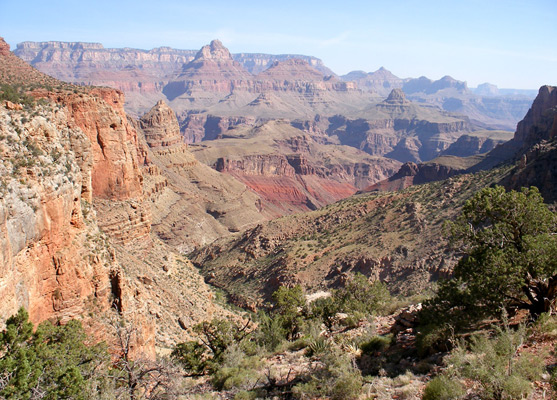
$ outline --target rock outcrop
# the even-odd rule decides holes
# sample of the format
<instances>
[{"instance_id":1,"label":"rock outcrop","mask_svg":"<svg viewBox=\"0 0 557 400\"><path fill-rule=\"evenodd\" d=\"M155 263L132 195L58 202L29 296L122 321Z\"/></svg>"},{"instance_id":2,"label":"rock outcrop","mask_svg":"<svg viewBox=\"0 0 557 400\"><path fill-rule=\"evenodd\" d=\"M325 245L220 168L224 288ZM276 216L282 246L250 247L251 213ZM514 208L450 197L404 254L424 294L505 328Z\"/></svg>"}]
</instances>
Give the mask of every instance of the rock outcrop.
<instances>
[{"instance_id":1,"label":"rock outcrop","mask_svg":"<svg viewBox=\"0 0 557 400\"><path fill-rule=\"evenodd\" d=\"M353 71L343 76L342 79L346 81L352 81L356 82L359 88L363 90L367 90L375 92L383 96L387 96L393 89L402 87L403 83L403 79L399 78L386 69L382 67L374 72L367 73L363 71Z\"/></svg>"},{"instance_id":2,"label":"rock outcrop","mask_svg":"<svg viewBox=\"0 0 557 400\"><path fill-rule=\"evenodd\" d=\"M409 104L409 102L406 98L404 92L400 89L397 88L392 90L386 100L384 100L384 103L392 105L398 105Z\"/></svg>"},{"instance_id":3,"label":"rock outcrop","mask_svg":"<svg viewBox=\"0 0 557 400\"><path fill-rule=\"evenodd\" d=\"M522 144L523 148L527 148L536 143L543 141L551 140L557 136L557 114L556 110L557 104L557 88L553 86L542 86L539 91L538 95L523 120L518 123L515 136L513 140Z\"/></svg>"},{"instance_id":4,"label":"rock outcrop","mask_svg":"<svg viewBox=\"0 0 557 400\"><path fill-rule=\"evenodd\" d=\"M8 43L6 43L4 39L0 37L0 54L1 56L5 56L10 54L10 47Z\"/></svg>"},{"instance_id":5,"label":"rock outcrop","mask_svg":"<svg viewBox=\"0 0 557 400\"><path fill-rule=\"evenodd\" d=\"M1 273L0 296L3 300L0 309L0 320L4 320L22 306L29 310L31 320L36 323L49 318L59 318L64 321L80 316L86 308L86 302L96 298L101 309L110 307L109 298L111 291L110 270L116 266L108 248L94 242L91 238L101 236L95 225L91 225L92 209L82 206L82 189L91 185L87 181L87 166L91 167L92 152L87 138L81 131L68 128L68 113L63 111L54 112L45 107L38 108L36 117L30 117L28 112L20 111L10 112L0 106L0 130L2 134L2 165L0 173L2 184L2 194L0 204L0 257ZM29 119L25 124L20 122L22 118ZM28 164L27 159L35 160Z\"/></svg>"},{"instance_id":6,"label":"rock outcrop","mask_svg":"<svg viewBox=\"0 0 557 400\"><path fill-rule=\"evenodd\" d=\"M481 186L488 185L500 179L500 174L491 172L485 174L454 177L439 184L414 186L404 191L354 196L317 210L271 221L236 235L221 239L193 253L192 260L200 268L208 281L234 295L238 302L255 302L259 304L270 296L279 286L300 284L309 294L342 286L353 273L361 273L373 281L379 280L386 283L394 292L409 293L427 286L430 282L449 275L458 257L447 249L447 241L442 233L443 221L454 218L465 201Z\"/></svg>"},{"instance_id":7,"label":"rock outcrop","mask_svg":"<svg viewBox=\"0 0 557 400\"><path fill-rule=\"evenodd\" d=\"M180 134L180 128L174 112L164 101L160 100L151 110L140 119L140 126L143 131L147 143L151 148L172 146L176 144L182 143L182 137Z\"/></svg>"},{"instance_id":8,"label":"rock outcrop","mask_svg":"<svg viewBox=\"0 0 557 400\"><path fill-rule=\"evenodd\" d=\"M557 198L557 172L556 168L557 152L556 138L557 134L557 87L551 86L543 86L524 119L519 123L513 140L509 143L509 147L517 149L516 157L517 165L508 178L503 181L506 187L518 190L522 187L537 186L547 202L555 202Z\"/></svg>"},{"instance_id":9,"label":"rock outcrop","mask_svg":"<svg viewBox=\"0 0 557 400\"><path fill-rule=\"evenodd\" d=\"M473 155L486 153L494 149L496 146L505 142L505 140L495 139L488 136L468 135L462 135L445 150L440 155L451 155L461 157L468 157Z\"/></svg>"},{"instance_id":10,"label":"rock outcrop","mask_svg":"<svg viewBox=\"0 0 557 400\"><path fill-rule=\"evenodd\" d=\"M416 184L446 179L454 175L491 169L498 165L515 163L516 167L500 182L508 188L517 190L522 187L535 186L540 187L545 199L550 202L557 198L557 190L554 184L556 174L553 162L555 158L555 139L557 135L557 89L551 86L543 86L523 120L518 123L513 139L506 141L506 132L484 132L473 136L463 135L437 158L429 162L418 164L410 163L403 165L399 171L388 179L370 186L363 191L373 191L396 190ZM485 146L493 148L487 153L481 152ZM467 156L468 157L455 157L451 154ZM494 142L499 142L496 147Z\"/></svg>"}]
</instances>

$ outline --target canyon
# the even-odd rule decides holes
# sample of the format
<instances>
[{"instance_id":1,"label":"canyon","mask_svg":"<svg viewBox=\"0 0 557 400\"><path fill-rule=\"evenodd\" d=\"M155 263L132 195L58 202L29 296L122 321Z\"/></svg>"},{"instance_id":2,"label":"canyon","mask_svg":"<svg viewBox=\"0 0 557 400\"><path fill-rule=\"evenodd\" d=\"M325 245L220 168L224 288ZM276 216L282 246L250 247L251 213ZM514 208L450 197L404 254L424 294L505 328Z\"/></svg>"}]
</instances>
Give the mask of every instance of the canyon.
<instances>
[{"instance_id":1,"label":"canyon","mask_svg":"<svg viewBox=\"0 0 557 400\"><path fill-rule=\"evenodd\" d=\"M449 155L442 156L425 163L405 163L395 175L368 188L364 192L315 211L281 218L257 226L244 232L221 239L192 253L192 261L200 268L210 283L229 292L232 299L240 304L263 304L278 287L299 284L311 293L342 287L351 274L358 272L373 279L388 283L391 290L408 296L422 291L432 282L449 275L459 256L451 251L443 231L444 221L453 219L466 200L480 188L499 183L516 190L537 183L546 202L555 202L555 139L557 119L557 87L543 86L528 112L519 124L512 139L485 154L462 158Z\"/></svg>"},{"instance_id":2,"label":"canyon","mask_svg":"<svg viewBox=\"0 0 557 400\"><path fill-rule=\"evenodd\" d=\"M508 139L502 131L480 131L470 118L441 109L432 103L414 101L395 81L386 96L358 89L357 84L323 73L324 67L311 59L233 56L217 41L192 54L162 49L149 53L126 50L132 61L146 56L145 73L153 86L132 84L124 90L144 96L130 116L124 95L119 89L78 86L49 77L16 57L0 40L0 74L2 83L18 86L36 102L31 106L5 100L0 107L1 188L0 215L0 296L5 299L0 308L2 321L22 306L28 309L32 321L82 319L89 332L105 338L111 316L120 315L134 322L141 333L135 348L151 356L192 333L186 328L215 316L235 316L216 301L212 285L223 288L242 306L258 304L280 285L300 283L310 291L340 286L348 273L358 271L389 282L395 292L419 291L432 280L448 275L456 259L444 251L444 242L439 240L441 223L479 186L509 180L518 186L551 160L551 140L554 90L545 88L545 103L535 106L509 145L496 146ZM433 163L431 172L422 171L424 183L434 176L450 177L453 172L434 166L439 157L450 159L462 154L483 161L505 148L524 147L523 172L498 169L477 179L463 176L398 193L351 195L388 179L397 172L408 180L425 163ZM79 44L56 44L52 54L36 65L61 68L76 54L92 54L81 81L90 70L103 71L96 63L110 65L118 52ZM175 65L164 72L167 81L152 74L162 65ZM547 157L544 165L532 164ZM251 71L241 62L252 63ZM33 45L22 46L32 53Z\"/></svg>"},{"instance_id":3,"label":"canyon","mask_svg":"<svg viewBox=\"0 0 557 400\"><path fill-rule=\"evenodd\" d=\"M191 145L190 149L196 158L208 166L241 182L262 199L259 208L267 213L266 218L319 208L364 189L394 174L401 164L426 162L442 154L483 154L504 140L496 131L484 130L478 136L479 123L464 115L445 110L438 101L444 93L470 94L465 84L448 77L436 82L425 79L398 79L383 68L376 74L353 73L344 78L334 75L321 61L311 57L254 55L234 55L217 39L197 52L160 48L149 51L126 49L105 49L99 44L48 42L19 44L16 54L44 71L70 81L114 86L126 91L126 109L132 116L141 117L157 102L164 101L175 113L182 141ZM221 211L212 212L220 220L226 214ZM425 100L419 93L434 97ZM469 138L457 142L462 135Z\"/></svg>"}]
</instances>

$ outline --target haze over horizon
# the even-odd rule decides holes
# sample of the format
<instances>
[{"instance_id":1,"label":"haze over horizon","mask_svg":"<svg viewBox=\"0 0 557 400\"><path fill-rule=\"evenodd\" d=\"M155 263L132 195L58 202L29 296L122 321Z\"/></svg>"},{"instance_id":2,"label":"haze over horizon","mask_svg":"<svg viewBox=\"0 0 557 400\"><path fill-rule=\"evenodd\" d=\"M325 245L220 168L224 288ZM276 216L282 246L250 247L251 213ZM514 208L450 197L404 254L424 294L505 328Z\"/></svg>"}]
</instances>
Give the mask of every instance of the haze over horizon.
<instances>
[{"instance_id":1,"label":"haze over horizon","mask_svg":"<svg viewBox=\"0 0 557 400\"><path fill-rule=\"evenodd\" d=\"M100 0L93 4L61 0L55 5L38 1L16 2L0 0L0 33L13 49L22 41L100 42L107 48L126 47L148 49L164 46L195 50L217 38L233 53L301 54L318 57L337 74L342 75L354 70L374 71L383 66L401 78L425 76L431 79L438 79L446 75L468 82L470 88L488 81L500 88L535 89L546 84L557 84L557 47L553 39L557 36L557 4L552 0L507 0L452 2L432 0L403 0L395 2L361 1L317 1L299 2L287 0L272 4L245 1L229 2L220 0L201 4L188 1L164 0L157 3L125 0L119 2Z\"/></svg>"}]
</instances>

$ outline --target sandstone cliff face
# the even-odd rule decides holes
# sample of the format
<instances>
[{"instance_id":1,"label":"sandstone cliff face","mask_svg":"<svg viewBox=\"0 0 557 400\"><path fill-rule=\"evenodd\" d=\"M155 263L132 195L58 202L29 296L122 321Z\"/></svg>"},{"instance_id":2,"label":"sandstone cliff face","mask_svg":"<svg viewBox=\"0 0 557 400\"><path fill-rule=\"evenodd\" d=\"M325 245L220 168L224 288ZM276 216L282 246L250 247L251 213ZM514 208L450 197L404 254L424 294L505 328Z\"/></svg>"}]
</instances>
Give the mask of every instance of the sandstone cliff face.
<instances>
[{"instance_id":1,"label":"sandstone cliff face","mask_svg":"<svg viewBox=\"0 0 557 400\"><path fill-rule=\"evenodd\" d=\"M425 77L401 79L383 68L372 73L366 73L362 71L354 71L342 77L343 80L355 81L360 89L378 93L385 97L389 94L392 89L401 88L410 99L416 102L435 105L444 110L451 112L456 112L468 116L471 122L479 127L493 129L514 130L516 124L526 113L534 97L525 93L497 93L491 90L482 90L483 84L474 92L468 89L466 82L456 80L448 75L436 81L431 80Z\"/></svg>"},{"instance_id":2,"label":"sandstone cliff face","mask_svg":"<svg viewBox=\"0 0 557 400\"><path fill-rule=\"evenodd\" d=\"M269 68L259 74L254 76L244 69L241 64L235 61L229 51L217 40L213 40L211 44L203 47L192 61L184 66L181 73L164 87L163 92L170 102L179 97L198 103L205 101L208 93L212 93L214 98L212 103L218 103L218 98L236 92L243 92L259 94L268 91L289 91L299 93L314 94L321 91L343 91L356 90L355 84L351 82L343 82L331 76L326 77L319 71L311 67L307 61L299 59L289 59L272 63Z\"/></svg>"},{"instance_id":3,"label":"sandstone cliff face","mask_svg":"<svg viewBox=\"0 0 557 400\"><path fill-rule=\"evenodd\" d=\"M97 299L98 307L105 310L110 306L109 299L111 288L109 279L110 271L115 265L108 248L92 239L101 235L96 225L91 223L92 211L89 206L85 206L85 217L82 202L82 189L86 194L91 182L83 179L91 165L92 152L86 136L79 130L68 128L68 112L64 109L56 109L51 106L41 106L34 117L24 110L8 112L4 107L0 107L0 121L2 164L0 173L2 181L2 199L0 203L0 263L2 267L0 296L4 299L0 308L0 313L2 321L22 306L28 308L31 319L35 323L50 318L59 318L63 321L80 316L87 307L87 302Z\"/></svg>"},{"instance_id":4,"label":"sandstone cliff face","mask_svg":"<svg viewBox=\"0 0 557 400\"><path fill-rule=\"evenodd\" d=\"M19 44L15 50L16 55L44 72L63 80L71 82L96 85L105 84L104 79L108 79L113 75L124 80L114 79L115 86L110 86L121 90L125 90L122 84L126 84L131 66L135 67L134 72L140 70L155 78L159 82L163 82L164 78L180 72L183 66L193 60L198 51L194 50L183 50L166 47L160 47L149 50L104 48L101 43L61 42L52 41L50 42L24 42ZM324 75L333 75L332 71L325 67L322 61L314 57L299 55L279 55L244 53L231 55L238 62L250 73L256 75L266 69L275 61L282 61L293 58L298 58L307 61L313 68L322 71ZM145 82L139 81L135 88L130 86L130 90L143 90ZM107 71L106 75L94 73L100 70ZM126 71L128 74L118 74Z\"/></svg>"},{"instance_id":5,"label":"sandstone cliff face","mask_svg":"<svg viewBox=\"0 0 557 400\"><path fill-rule=\"evenodd\" d=\"M204 140L211 140L223 138L228 130L233 129L239 126L254 126L257 120L255 117L247 116L216 116L208 114L198 114L192 113L187 116L181 126L181 132L186 142L191 143L200 142Z\"/></svg>"},{"instance_id":6,"label":"sandstone cliff face","mask_svg":"<svg viewBox=\"0 0 557 400\"><path fill-rule=\"evenodd\" d=\"M471 130L470 122L464 117L449 114L436 109L415 104L407 100L403 92L398 89L394 89L387 99L370 107L361 113L362 117L354 118L338 115L326 118L317 118L295 126L302 126L304 130L325 136L337 138L341 144L358 148L372 155L388 157L403 162L417 162L430 160L438 155L459 137Z\"/></svg>"},{"instance_id":7,"label":"sandstone cliff face","mask_svg":"<svg viewBox=\"0 0 557 400\"><path fill-rule=\"evenodd\" d=\"M478 154L486 153L494 149L499 144L504 143L504 140L499 140L488 137L475 136L469 135L462 135L445 150L440 155L452 155L460 157L466 157Z\"/></svg>"},{"instance_id":8,"label":"sandstone cliff face","mask_svg":"<svg viewBox=\"0 0 557 400\"><path fill-rule=\"evenodd\" d=\"M160 92L167 76L175 73L180 70L183 64L193 60L196 51L171 49L167 47L156 48L149 51L133 49L106 49L100 43L60 42L25 42L18 44L15 55L30 63L43 72L62 80L79 84L108 86L124 91L148 93Z\"/></svg>"},{"instance_id":9,"label":"sandstone cliff face","mask_svg":"<svg viewBox=\"0 0 557 400\"><path fill-rule=\"evenodd\" d=\"M397 77L389 71L382 67L378 70L371 73L367 73L363 71L353 71L341 77L343 80L356 82L359 88L363 90L367 90L375 92L385 97L389 95L393 89L401 88L403 84L403 79Z\"/></svg>"},{"instance_id":10,"label":"sandstone cliff face","mask_svg":"<svg viewBox=\"0 0 557 400\"><path fill-rule=\"evenodd\" d=\"M118 316L133 324L138 333L133 351L154 358L156 346L170 347L179 338L188 337L188 326L225 312L212 302L213 295L189 261L151 235L151 204L146 195L138 160L147 162L148 154L124 112L122 94L114 90L70 87L40 73L11 54L0 56L0 71L5 83L53 84L54 90L37 89L31 94L42 99L38 105L25 107L8 102L0 105L0 301L0 320L4 320L22 306L29 309L31 320L36 323L49 319L67 321L72 318L82 319L88 332L97 339L111 341L111 320ZM154 187L162 190L164 181Z\"/></svg>"},{"instance_id":11,"label":"sandstone cliff face","mask_svg":"<svg viewBox=\"0 0 557 400\"><path fill-rule=\"evenodd\" d=\"M557 134L557 113L555 110L557 106L557 88L552 86L542 86L539 91L538 95L523 120L518 123L515 136L513 141L521 143L526 148L543 140L552 140Z\"/></svg>"}]
</instances>

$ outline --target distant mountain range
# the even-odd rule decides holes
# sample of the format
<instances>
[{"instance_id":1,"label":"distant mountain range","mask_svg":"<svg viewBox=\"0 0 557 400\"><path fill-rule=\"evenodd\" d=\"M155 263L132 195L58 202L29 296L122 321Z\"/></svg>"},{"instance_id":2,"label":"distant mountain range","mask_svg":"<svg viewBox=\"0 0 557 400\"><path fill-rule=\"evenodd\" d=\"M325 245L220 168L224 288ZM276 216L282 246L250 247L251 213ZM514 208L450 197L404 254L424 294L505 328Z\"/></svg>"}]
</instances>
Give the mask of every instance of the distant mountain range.
<instances>
[{"instance_id":1,"label":"distant mountain range","mask_svg":"<svg viewBox=\"0 0 557 400\"><path fill-rule=\"evenodd\" d=\"M65 81L80 84L108 86L123 90L127 96L126 110L137 117L146 112L160 99L168 100L182 123L192 111L209 111L213 114L245 113L249 110L251 115L269 117L269 110L273 108L275 115L290 117L294 114L312 117L316 114L332 115L337 114L347 115L351 108L363 108L365 104L387 97L392 89L401 88L411 101L436 105L446 111L461 113L468 116L473 124L483 128L513 130L520 119L526 112L536 94L535 90L530 91L498 88L487 83L470 90L465 83L447 76L436 81L425 78L399 78L384 68L374 72L354 71L338 77L316 57L290 54L276 55L244 53L230 54L219 41L214 41L201 52L160 47L150 50L104 48L100 43L58 42L25 42L18 45L14 53L43 72ZM284 93L293 90L320 90L323 99L312 99L301 106ZM271 92L279 97L278 104L268 104L265 112L259 107L252 107L257 97L254 93ZM218 62L213 64L205 58L212 51L216 51ZM352 93L344 96L330 96L331 91ZM296 87L284 87L284 81L296 82ZM297 63L290 60L302 60L306 65ZM202 89L206 94L193 93Z\"/></svg>"}]
</instances>

